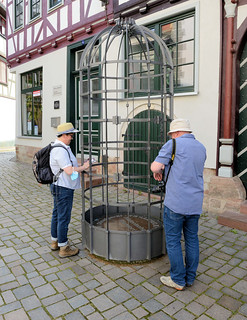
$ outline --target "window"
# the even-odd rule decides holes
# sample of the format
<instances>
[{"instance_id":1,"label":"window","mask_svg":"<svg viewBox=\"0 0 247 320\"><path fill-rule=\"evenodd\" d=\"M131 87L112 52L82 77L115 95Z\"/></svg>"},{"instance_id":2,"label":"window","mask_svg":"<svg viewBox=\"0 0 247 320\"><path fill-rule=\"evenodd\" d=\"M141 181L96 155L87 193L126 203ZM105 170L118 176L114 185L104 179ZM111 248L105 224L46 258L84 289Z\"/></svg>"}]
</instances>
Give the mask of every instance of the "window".
<instances>
[{"instance_id":1,"label":"window","mask_svg":"<svg viewBox=\"0 0 247 320\"><path fill-rule=\"evenodd\" d=\"M0 14L0 35L6 36L6 22L5 18L3 18Z\"/></svg>"},{"instance_id":2,"label":"window","mask_svg":"<svg viewBox=\"0 0 247 320\"><path fill-rule=\"evenodd\" d=\"M31 20L36 18L40 16L41 10L41 1L39 0L31 0L30 3L30 18Z\"/></svg>"},{"instance_id":3,"label":"window","mask_svg":"<svg viewBox=\"0 0 247 320\"><path fill-rule=\"evenodd\" d=\"M80 68L80 63L81 57L83 53L83 50L80 50L76 52L75 69L75 70L79 70ZM99 50L97 50L97 46L96 46L94 51L91 54L91 55L93 58L92 62L95 63L100 61Z\"/></svg>"},{"instance_id":4,"label":"window","mask_svg":"<svg viewBox=\"0 0 247 320\"><path fill-rule=\"evenodd\" d=\"M5 58L0 56L0 83L3 84L7 85L7 63Z\"/></svg>"},{"instance_id":5,"label":"window","mask_svg":"<svg viewBox=\"0 0 247 320\"><path fill-rule=\"evenodd\" d=\"M29 136L42 136L42 69L36 69L38 70L31 71L21 75L21 85L22 107L22 134Z\"/></svg>"},{"instance_id":6,"label":"window","mask_svg":"<svg viewBox=\"0 0 247 320\"><path fill-rule=\"evenodd\" d=\"M134 37L130 37L129 44L129 52L128 54L130 58L129 70L128 71L129 77L129 82L128 86L129 90L129 93L134 93L137 91L141 94L146 94L147 90L151 90L152 94L156 94L155 90L159 87L155 85L157 79L156 79L155 73L159 70L155 70L155 66L152 62L149 67L147 61L155 61L155 55L154 44L153 39L148 37L144 41L142 35L136 36ZM148 74L152 74L151 75L150 83L148 83ZM147 51L146 45L149 47Z\"/></svg>"},{"instance_id":7,"label":"window","mask_svg":"<svg viewBox=\"0 0 247 320\"><path fill-rule=\"evenodd\" d=\"M164 20L148 26L147 27L162 38L170 51L173 62L174 70L174 93L194 92L195 88L195 11ZM142 35L136 35L130 38L127 54L130 60L130 64L128 70L125 71L128 73L128 85L126 81L126 86L128 89L128 95L134 94L136 96L145 96L147 91L150 90L152 95L159 95L162 87L162 81L160 77L160 66L155 62L159 60L160 51L156 43L154 43L153 38L148 36L144 40ZM169 80L167 77L166 81L167 85ZM147 61L151 61L152 62L148 65ZM151 74L151 78L147 76Z\"/></svg>"},{"instance_id":8,"label":"window","mask_svg":"<svg viewBox=\"0 0 247 320\"><path fill-rule=\"evenodd\" d=\"M189 92L194 91L195 78L194 73L195 57L194 59L195 39L195 18L194 12L181 16L162 22L155 26L155 30L159 35L165 42L169 49L173 60L174 68L174 88L175 92Z\"/></svg>"},{"instance_id":9,"label":"window","mask_svg":"<svg viewBox=\"0 0 247 320\"><path fill-rule=\"evenodd\" d=\"M50 9L61 4L62 4L62 0L49 0L49 7Z\"/></svg>"},{"instance_id":10,"label":"window","mask_svg":"<svg viewBox=\"0 0 247 320\"><path fill-rule=\"evenodd\" d=\"M18 28L22 26L23 24L23 0L15 0L15 28Z\"/></svg>"}]
</instances>

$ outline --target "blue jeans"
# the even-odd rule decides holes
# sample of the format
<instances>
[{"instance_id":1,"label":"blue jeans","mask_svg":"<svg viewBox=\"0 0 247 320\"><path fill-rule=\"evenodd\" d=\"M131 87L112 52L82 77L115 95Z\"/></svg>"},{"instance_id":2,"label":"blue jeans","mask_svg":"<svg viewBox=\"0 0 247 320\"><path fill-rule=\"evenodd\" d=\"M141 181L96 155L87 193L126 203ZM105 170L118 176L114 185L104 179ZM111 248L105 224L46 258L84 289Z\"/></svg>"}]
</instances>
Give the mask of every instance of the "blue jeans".
<instances>
[{"instance_id":1,"label":"blue jeans","mask_svg":"<svg viewBox=\"0 0 247 320\"><path fill-rule=\"evenodd\" d=\"M170 275L173 281L181 286L190 285L194 282L199 262L199 251L198 228L198 224L200 215L184 215L173 212L169 208L165 207L164 210L164 222L166 245L168 255L170 262ZM181 243L182 230L183 231L185 244L185 262L184 264Z\"/></svg>"},{"instance_id":2,"label":"blue jeans","mask_svg":"<svg viewBox=\"0 0 247 320\"><path fill-rule=\"evenodd\" d=\"M51 226L51 234L52 238L57 239L59 246L66 245L68 240L67 235L68 231L68 227L71 219L71 214L73 202L74 190L68 188L62 187L52 184L51 183L50 188L54 201L54 206L52 215Z\"/></svg>"}]
</instances>

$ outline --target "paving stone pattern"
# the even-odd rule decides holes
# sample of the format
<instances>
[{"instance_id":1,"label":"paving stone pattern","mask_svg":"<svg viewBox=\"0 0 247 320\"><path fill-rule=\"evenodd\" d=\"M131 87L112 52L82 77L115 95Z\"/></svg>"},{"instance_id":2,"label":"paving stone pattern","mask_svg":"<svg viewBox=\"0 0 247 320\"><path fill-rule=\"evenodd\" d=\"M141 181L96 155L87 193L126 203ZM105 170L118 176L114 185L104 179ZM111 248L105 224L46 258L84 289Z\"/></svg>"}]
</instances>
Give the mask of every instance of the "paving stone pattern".
<instances>
[{"instance_id":1,"label":"paving stone pattern","mask_svg":"<svg viewBox=\"0 0 247 320\"><path fill-rule=\"evenodd\" d=\"M246 233L217 224L217 220L204 213L200 220L200 262L197 279L192 287L180 292L162 285L159 279L162 274L169 274L169 262L167 255L143 264L123 264L108 262L93 256L83 247L81 231L81 200L80 191L76 192L69 233L70 240L81 249L78 256L64 259L60 259L57 252L52 252L49 247L50 239L50 224L52 205L52 200L48 186L39 186L34 179L30 165L17 162L13 152L0 153L0 316L0 320L47 320L51 319L62 320L78 320L83 319L94 320L107 319L122 320L143 319L158 320L183 319L188 320L193 319L206 320L210 319L223 320L229 319L236 320L247 319L247 242Z\"/></svg>"}]
</instances>

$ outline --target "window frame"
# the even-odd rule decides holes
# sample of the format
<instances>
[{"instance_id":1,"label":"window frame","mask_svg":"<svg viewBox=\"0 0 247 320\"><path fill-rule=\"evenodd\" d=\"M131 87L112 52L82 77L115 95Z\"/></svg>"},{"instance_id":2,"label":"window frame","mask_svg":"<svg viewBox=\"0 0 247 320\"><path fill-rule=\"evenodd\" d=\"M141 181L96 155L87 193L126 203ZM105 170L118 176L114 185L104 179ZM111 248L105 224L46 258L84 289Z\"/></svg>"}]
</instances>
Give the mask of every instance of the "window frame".
<instances>
[{"instance_id":1,"label":"window frame","mask_svg":"<svg viewBox=\"0 0 247 320\"><path fill-rule=\"evenodd\" d=\"M61 2L54 4L54 1L56 0L47 0L47 4L48 12L52 11L53 10L62 5L63 5L64 1L65 0L57 0Z\"/></svg>"},{"instance_id":2,"label":"window frame","mask_svg":"<svg viewBox=\"0 0 247 320\"><path fill-rule=\"evenodd\" d=\"M30 0L29 5L29 20L32 21L37 19L41 17L42 7L42 0ZM38 2L39 4L39 14L35 15L37 16L32 16L32 9L35 4L36 6ZM35 3L32 2L36 1L35 2Z\"/></svg>"},{"instance_id":3,"label":"window frame","mask_svg":"<svg viewBox=\"0 0 247 320\"><path fill-rule=\"evenodd\" d=\"M43 94L43 67L25 72L20 75L21 79L21 120L22 136L29 137L42 137L42 129L43 107L43 98L42 100ZM34 98L37 97L33 94L37 91L37 92L40 91L41 101L41 134L35 134L34 105ZM27 124L28 122L26 118L24 118L24 113L27 112L27 106L24 107L26 108L24 111L23 96L26 95L32 95L32 102L31 107L32 111L31 124L31 132L29 135L28 130L28 126ZM28 75L32 75L32 85L26 88L23 88L23 77ZM38 72L41 72L41 77L42 81L40 85L34 85L34 79L33 75ZM23 122L27 121L27 123ZM26 128L26 132L25 134L25 130Z\"/></svg>"},{"instance_id":4,"label":"window frame","mask_svg":"<svg viewBox=\"0 0 247 320\"><path fill-rule=\"evenodd\" d=\"M148 29L154 29L156 34L160 36L162 39L162 35L161 32L162 26L166 25L170 23L176 23L176 26L177 25L179 21L193 17L194 19L194 34L193 39L190 39L186 41L178 41L178 29L177 27L176 34L176 40L175 44L172 44L177 48L179 44L183 43L194 42L193 51L193 62L175 65L175 68L188 65L192 65L193 67L193 85L191 86L178 87L177 84L178 76L176 72L174 75L174 94L189 94L193 93L198 90L197 89L196 66L197 57L196 50L197 25L196 12L195 7L194 9L180 14L174 15L147 25ZM176 61L178 61L178 50L176 50ZM169 49L169 44L168 47Z\"/></svg>"},{"instance_id":5,"label":"window frame","mask_svg":"<svg viewBox=\"0 0 247 320\"><path fill-rule=\"evenodd\" d=\"M19 29L19 28L23 27L24 19L24 1L22 0L15 0L14 3L14 15L15 29ZM17 10L16 10L19 5L21 6L22 3L22 10L17 16ZM17 25L17 18L19 17L22 16L22 23L21 23Z\"/></svg>"},{"instance_id":6,"label":"window frame","mask_svg":"<svg viewBox=\"0 0 247 320\"><path fill-rule=\"evenodd\" d=\"M3 63L4 67L5 65L5 80L7 81L2 81L0 77L0 84L4 85L8 85L8 78L7 65L7 61L4 57L0 55L0 62ZM1 75L1 71L0 73Z\"/></svg>"},{"instance_id":7,"label":"window frame","mask_svg":"<svg viewBox=\"0 0 247 320\"><path fill-rule=\"evenodd\" d=\"M6 20L0 13L0 35L4 37L6 37ZM3 25L4 27L4 33L3 30ZM4 21L4 26L3 24Z\"/></svg>"}]
</instances>

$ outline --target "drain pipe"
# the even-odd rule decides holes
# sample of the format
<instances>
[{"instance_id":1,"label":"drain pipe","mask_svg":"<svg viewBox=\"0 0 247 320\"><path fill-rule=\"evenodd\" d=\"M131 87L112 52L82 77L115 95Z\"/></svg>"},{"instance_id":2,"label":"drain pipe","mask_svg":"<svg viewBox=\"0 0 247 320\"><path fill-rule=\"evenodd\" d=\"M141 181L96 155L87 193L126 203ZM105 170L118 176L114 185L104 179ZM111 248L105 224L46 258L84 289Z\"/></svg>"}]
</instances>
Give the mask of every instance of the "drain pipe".
<instances>
[{"instance_id":1,"label":"drain pipe","mask_svg":"<svg viewBox=\"0 0 247 320\"><path fill-rule=\"evenodd\" d=\"M234 35L234 22L236 7L236 0L224 0L225 4L224 8L226 13L227 23L226 53L225 66L225 87L224 108L223 131L223 138L220 139L219 160L220 165L218 173L218 176L227 177L233 177L233 168L232 170L234 148L233 147L233 139L231 135L231 127L232 105L232 95L233 59L233 55L235 52L233 45L235 44Z\"/></svg>"}]
</instances>

